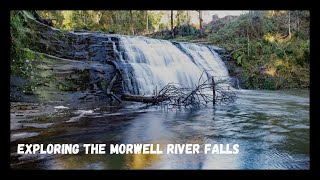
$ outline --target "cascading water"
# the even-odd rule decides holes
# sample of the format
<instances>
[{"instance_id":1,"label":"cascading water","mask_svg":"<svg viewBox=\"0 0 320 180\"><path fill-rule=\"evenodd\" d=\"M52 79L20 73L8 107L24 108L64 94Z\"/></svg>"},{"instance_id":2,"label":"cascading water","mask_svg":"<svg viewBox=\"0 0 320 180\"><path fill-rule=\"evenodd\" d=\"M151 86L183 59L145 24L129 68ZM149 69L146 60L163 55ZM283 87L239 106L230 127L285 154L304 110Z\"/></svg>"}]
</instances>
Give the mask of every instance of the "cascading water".
<instances>
[{"instance_id":1,"label":"cascading water","mask_svg":"<svg viewBox=\"0 0 320 180\"><path fill-rule=\"evenodd\" d=\"M138 37L120 36L119 44L123 47L126 57L121 56L121 62L125 64L130 64L133 70L134 85L138 91L133 94L152 95L156 89L159 90L169 83L177 83L184 87L189 88L195 87L198 82L201 75L206 70L206 76L213 76L216 78L227 78L229 75L226 67L216 52L211 48L207 46L190 43L174 43L164 40L160 40L143 37Z\"/></svg>"}]
</instances>

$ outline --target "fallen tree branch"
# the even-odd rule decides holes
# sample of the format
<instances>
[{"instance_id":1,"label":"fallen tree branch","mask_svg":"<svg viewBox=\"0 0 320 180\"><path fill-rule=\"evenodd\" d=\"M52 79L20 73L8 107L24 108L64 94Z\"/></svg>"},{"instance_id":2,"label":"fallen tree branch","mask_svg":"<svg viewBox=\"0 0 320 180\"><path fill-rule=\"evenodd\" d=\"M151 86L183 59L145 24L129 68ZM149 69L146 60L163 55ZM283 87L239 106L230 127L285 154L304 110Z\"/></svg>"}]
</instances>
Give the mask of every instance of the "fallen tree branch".
<instances>
[{"instance_id":1,"label":"fallen tree branch","mask_svg":"<svg viewBox=\"0 0 320 180\"><path fill-rule=\"evenodd\" d=\"M122 100L131 101L147 103L153 103L151 104L159 103L168 99L167 97L161 96L143 96L137 95L123 94L121 97Z\"/></svg>"},{"instance_id":2,"label":"fallen tree branch","mask_svg":"<svg viewBox=\"0 0 320 180\"><path fill-rule=\"evenodd\" d=\"M117 72L110 82L107 88L107 94L111 94L111 89L113 86L113 85L117 78Z\"/></svg>"},{"instance_id":3,"label":"fallen tree branch","mask_svg":"<svg viewBox=\"0 0 320 180\"><path fill-rule=\"evenodd\" d=\"M231 89L229 84L230 78L220 78L216 77L216 82L213 76L209 76L207 79L203 80L204 71L200 77L197 85L195 85L195 88L184 88L181 84L169 83L158 92L156 90L153 96L132 95L128 94L123 94L121 98L122 100L149 103L153 105L166 105L173 108L178 107L182 107L187 108L208 106L209 104L216 105L214 104L230 103L235 102L236 96L232 87Z\"/></svg>"},{"instance_id":4,"label":"fallen tree branch","mask_svg":"<svg viewBox=\"0 0 320 180\"><path fill-rule=\"evenodd\" d=\"M123 101L115 95L113 93L111 90L115 81L116 81L117 77L118 74L116 73L114 77L112 79L108 86L106 92L107 90L107 95L110 99L114 100L114 99L121 103Z\"/></svg>"}]
</instances>

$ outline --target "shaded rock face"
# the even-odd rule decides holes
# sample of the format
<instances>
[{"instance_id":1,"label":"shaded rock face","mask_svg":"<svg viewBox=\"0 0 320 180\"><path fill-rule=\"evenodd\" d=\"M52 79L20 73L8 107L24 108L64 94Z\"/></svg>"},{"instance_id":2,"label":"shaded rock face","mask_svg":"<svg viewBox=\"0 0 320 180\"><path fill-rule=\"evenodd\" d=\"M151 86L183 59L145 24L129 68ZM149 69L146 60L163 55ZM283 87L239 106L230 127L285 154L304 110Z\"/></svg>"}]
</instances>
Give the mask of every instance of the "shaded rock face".
<instances>
[{"instance_id":1,"label":"shaded rock face","mask_svg":"<svg viewBox=\"0 0 320 180\"><path fill-rule=\"evenodd\" d=\"M63 58L82 61L92 61L99 62L104 64L109 60L119 60L119 54L117 51L121 52L121 48L119 44L119 37L116 35L105 34L99 33L79 31L64 31L52 28L39 23L35 22L31 24L32 28L36 30L36 35L39 39L35 43L37 51Z\"/></svg>"},{"instance_id":2,"label":"shaded rock face","mask_svg":"<svg viewBox=\"0 0 320 180\"><path fill-rule=\"evenodd\" d=\"M62 31L31 20L28 24L35 34L33 50L34 58L28 60L32 64L28 78L11 76L11 89L10 93L11 101L42 102L47 102L51 101L58 102L62 102L93 101L99 99L107 99L106 90L109 83L116 73L115 67L105 62L110 61L117 61L119 58L119 39L115 36L107 36L106 34ZM123 90L121 86L121 80L119 77L112 90L115 94L122 94Z\"/></svg>"},{"instance_id":3,"label":"shaded rock face","mask_svg":"<svg viewBox=\"0 0 320 180\"><path fill-rule=\"evenodd\" d=\"M246 79L244 70L236 64L236 62L227 50L223 49L219 48L221 49L216 49L214 50L218 53L225 64L228 70L229 74L231 78L231 86L237 89L246 89L248 88L246 82L247 81Z\"/></svg>"},{"instance_id":4,"label":"shaded rock face","mask_svg":"<svg viewBox=\"0 0 320 180\"><path fill-rule=\"evenodd\" d=\"M26 78L11 76L11 101L36 102L53 102L66 103L84 101L92 101L106 98L106 89L108 84L111 80L115 72L114 68L109 65L103 65L99 63L91 62L83 62L49 57L37 55L32 61L31 76Z\"/></svg>"}]
</instances>

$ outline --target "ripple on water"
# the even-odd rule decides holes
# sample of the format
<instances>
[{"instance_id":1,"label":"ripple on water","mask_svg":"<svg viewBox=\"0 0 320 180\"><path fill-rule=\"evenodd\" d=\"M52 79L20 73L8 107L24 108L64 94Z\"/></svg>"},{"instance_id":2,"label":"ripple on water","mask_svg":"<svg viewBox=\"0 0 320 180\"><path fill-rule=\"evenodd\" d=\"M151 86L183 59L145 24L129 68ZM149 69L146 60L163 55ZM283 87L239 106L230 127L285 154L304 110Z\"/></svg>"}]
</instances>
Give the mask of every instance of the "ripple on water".
<instances>
[{"instance_id":1,"label":"ripple on water","mask_svg":"<svg viewBox=\"0 0 320 180\"><path fill-rule=\"evenodd\" d=\"M290 126L290 128L295 129L308 129L311 127L309 125L301 124L297 124Z\"/></svg>"},{"instance_id":2,"label":"ripple on water","mask_svg":"<svg viewBox=\"0 0 320 180\"><path fill-rule=\"evenodd\" d=\"M264 151L264 152L260 157L259 162L261 162L259 170L260 169L309 169L309 157L305 155L293 154L287 153L289 152L280 151L276 149L269 149L268 151Z\"/></svg>"}]
</instances>

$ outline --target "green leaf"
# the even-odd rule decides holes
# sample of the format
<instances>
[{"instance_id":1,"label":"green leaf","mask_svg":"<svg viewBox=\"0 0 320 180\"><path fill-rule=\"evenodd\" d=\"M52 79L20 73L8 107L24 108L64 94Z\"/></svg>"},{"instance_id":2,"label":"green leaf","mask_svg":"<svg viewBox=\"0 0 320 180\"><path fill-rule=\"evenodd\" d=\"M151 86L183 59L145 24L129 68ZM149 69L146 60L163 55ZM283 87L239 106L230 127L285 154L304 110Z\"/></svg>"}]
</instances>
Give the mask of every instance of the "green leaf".
<instances>
[{"instance_id":1,"label":"green leaf","mask_svg":"<svg viewBox=\"0 0 320 180\"><path fill-rule=\"evenodd\" d=\"M242 64L242 56L238 56L237 59L237 64L240 65Z\"/></svg>"}]
</instances>

